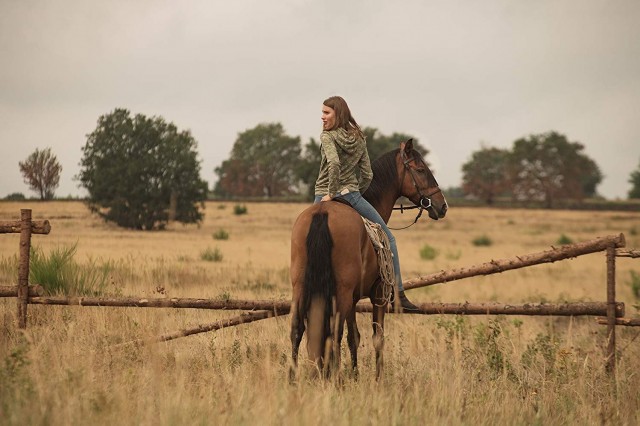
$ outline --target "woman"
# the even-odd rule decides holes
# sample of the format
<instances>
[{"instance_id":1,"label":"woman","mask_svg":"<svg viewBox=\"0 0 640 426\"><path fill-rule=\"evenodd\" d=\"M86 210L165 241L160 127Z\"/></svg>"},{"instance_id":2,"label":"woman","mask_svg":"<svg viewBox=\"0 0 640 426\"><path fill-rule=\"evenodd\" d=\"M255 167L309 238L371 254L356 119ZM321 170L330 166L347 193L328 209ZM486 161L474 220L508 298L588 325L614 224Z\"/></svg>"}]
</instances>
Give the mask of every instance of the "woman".
<instances>
[{"instance_id":1,"label":"woman","mask_svg":"<svg viewBox=\"0 0 640 426\"><path fill-rule=\"evenodd\" d=\"M416 306L408 300L404 291L400 270L399 257L395 238L377 211L361 195L368 187L373 177L364 135L353 117L345 100L337 95L324 100L322 108L322 115L323 131L320 136L321 144L321 160L319 176L315 186L315 203L326 201L336 198L341 198L349 202L353 208L366 218L380 225L388 236L392 252L396 280L399 288L399 299L404 310L418 310ZM355 171L359 170L359 178Z\"/></svg>"}]
</instances>

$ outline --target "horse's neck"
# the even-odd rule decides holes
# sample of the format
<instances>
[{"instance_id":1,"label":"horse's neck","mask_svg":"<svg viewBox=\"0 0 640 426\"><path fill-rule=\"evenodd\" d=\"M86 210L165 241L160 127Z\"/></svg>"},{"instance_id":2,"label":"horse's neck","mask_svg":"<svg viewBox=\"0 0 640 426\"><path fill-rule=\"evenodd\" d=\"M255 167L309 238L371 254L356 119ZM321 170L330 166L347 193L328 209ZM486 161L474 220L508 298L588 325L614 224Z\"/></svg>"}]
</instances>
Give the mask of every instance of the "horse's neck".
<instances>
[{"instance_id":1,"label":"horse's neck","mask_svg":"<svg viewBox=\"0 0 640 426\"><path fill-rule=\"evenodd\" d=\"M397 189L392 185L388 185L383 192L379 202L372 205L378 212L386 224L389 220L394 206L396 201L400 195Z\"/></svg>"}]
</instances>

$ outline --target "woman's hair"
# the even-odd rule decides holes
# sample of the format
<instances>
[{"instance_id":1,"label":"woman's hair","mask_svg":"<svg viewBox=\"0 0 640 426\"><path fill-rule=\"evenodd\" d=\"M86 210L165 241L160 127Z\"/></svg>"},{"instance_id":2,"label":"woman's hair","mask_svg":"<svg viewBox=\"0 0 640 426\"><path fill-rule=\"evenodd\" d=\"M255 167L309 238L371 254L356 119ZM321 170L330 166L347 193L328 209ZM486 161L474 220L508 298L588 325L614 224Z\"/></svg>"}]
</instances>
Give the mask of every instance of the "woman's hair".
<instances>
[{"instance_id":1,"label":"woman's hair","mask_svg":"<svg viewBox=\"0 0 640 426\"><path fill-rule=\"evenodd\" d=\"M336 121L333 129L342 128L348 132L356 135L364 139L364 135L360 127L352 115L346 102L341 96L333 96L326 99L322 104L332 109L335 111Z\"/></svg>"}]
</instances>

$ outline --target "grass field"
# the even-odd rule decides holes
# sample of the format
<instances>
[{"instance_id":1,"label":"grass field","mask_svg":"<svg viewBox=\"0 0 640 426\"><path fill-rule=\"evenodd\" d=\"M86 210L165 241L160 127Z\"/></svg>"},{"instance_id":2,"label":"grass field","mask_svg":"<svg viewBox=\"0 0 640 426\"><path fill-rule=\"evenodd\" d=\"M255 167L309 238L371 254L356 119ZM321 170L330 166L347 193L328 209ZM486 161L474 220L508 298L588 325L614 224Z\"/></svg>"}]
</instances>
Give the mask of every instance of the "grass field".
<instances>
[{"instance_id":1,"label":"grass field","mask_svg":"<svg viewBox=\"0 0 640 426\"><path fill-rule=\"evenodd\" d=\"M309 379L309 366L302 366L297 382L289 383L290 349L288 316L187 337L160 344L115 346L135 339L151 337L233 316L238 313L196 310L76 307L30 305L27 331L16 330L15 299L0 299L0 424L342 424L640 424L640 329L618 327L618 369L613 381L602 371L607 329L590 318L419 316L387 316L384 379L376 383L369 314L357 314L361 335L359 380L347 373L347 355L339 379L325 382ZM53 228L49 236L34 235L32 240L42 256L76 246L74 261L79 271L105 270L105 279L98 291L104 295L289 300L289 239L291 226L304 204L246 203L247 214L234 215L234 203L208 202L202 226L173 225L163 232L139 232L119 229L91 215L80 202L4 202L0 204L0 220L18 220L21 207L33 209L33 219L49 219ZM577 242L624 232L628 248L640 248L640 213L586 212L451 207L445 220L434 222L426 218L410 229L396 232L404 278L535 252L570 241ZM413 290L407 294L416 301L521 303L525 302L606 301L606 266L603 252L565 261ZM627 317L640 316L640 259L617 259L617 299L626 303ZM19 235L0 235L0 284L16 283ZM413 222L413 215L395 213L389 225L396 227Z\"/></svg>"}]
</instances>

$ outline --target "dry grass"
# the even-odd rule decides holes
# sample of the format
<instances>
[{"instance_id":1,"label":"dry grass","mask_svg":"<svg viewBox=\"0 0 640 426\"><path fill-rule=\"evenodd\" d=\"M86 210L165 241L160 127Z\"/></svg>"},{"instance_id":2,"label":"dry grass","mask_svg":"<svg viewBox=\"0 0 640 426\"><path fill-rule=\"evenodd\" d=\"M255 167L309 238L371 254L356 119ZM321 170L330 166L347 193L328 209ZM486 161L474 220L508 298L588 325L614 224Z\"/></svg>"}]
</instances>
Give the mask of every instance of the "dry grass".
<instances>
[{"instance_id":1,"label":"dry grass","mask_svg":"<svg viewBox=\"0 0 640 426\"><path fill-rule=\"evenodd\" d=\"M320 382L309 379L304 368L297 383L288 383L290 349L288 316L148 346L113 346L140 337L149 337L235 315L231 313L189 310L30 306L29 328L22 333L15 328L15 299L0 299L0 423L13 424L287 424L640 424L640 331L618 327L619 362L616 379L610 383L602 369L606 329L589 318L474 317L392 317L387 321L384 380L375 382L370 317L360 314L360 378L356 380L346 373L347 356L343 356L344 370L340 381ZM248 214L234 215L234 203L208 203L203 226L175 226L164 232L137 232L118 229L90 215L80 202L12 203L0 203L0 220L18 219L20 208L32 208L34 219L50 219L52 234L33 237L32 241L44 251L78 242L77 262L110 262L113 268L107 292L114 294L155 297L215 297L288 299L289 230L304 204L247 204ZM640 213L627 213L476 209L453 208L444 222L423 221L408 230L396 231L405 279L431 272L549 249L563 234L576 242L610 234L625 233L628 247L640 248ZM518 303L525 301L605 300L606 261L601 253L581 258L411 291L411 298L421 301L494 301ZM638 316L637 301L630 288L630 271L640 271L639 260L617 260L618 299L626 303L628 316ZM0 283L12 282L16 273L7 266L18 249L18 235L1 235L0 240ZM439 251L434 260L423 260L419 254L426 243ZM218 249L223 256L221 261L203 261L201 252ZM394 215L392 227L410 223L414 217ZM472 241L483 234L492 240L491 246L475 246ZM228 233L228 240L213 238L221 229Z\"/></svg>"}]
</instances>

